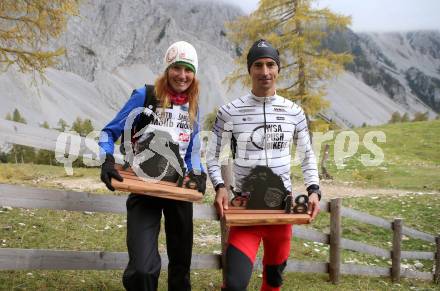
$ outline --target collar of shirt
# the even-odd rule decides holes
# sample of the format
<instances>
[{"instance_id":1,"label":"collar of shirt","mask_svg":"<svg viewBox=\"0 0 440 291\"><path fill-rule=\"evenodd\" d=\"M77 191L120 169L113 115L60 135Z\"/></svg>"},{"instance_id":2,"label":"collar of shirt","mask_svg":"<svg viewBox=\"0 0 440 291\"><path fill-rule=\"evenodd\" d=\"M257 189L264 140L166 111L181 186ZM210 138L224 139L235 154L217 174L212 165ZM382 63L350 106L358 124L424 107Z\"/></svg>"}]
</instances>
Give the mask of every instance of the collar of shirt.
<instances>
[{"instance_id":1,"label":"collar of shirt","mask_svg":"<svg viewBox=\"0 0 440 291\"><path fill-rule=\"evenodd\" d=\"M270 102L275 100L277 95L275 90L275 92L274 95L270 96L265 96L263 97L254 95L251 90L250 92L250 98L260 103L267 102L265 103Z\"/></svg>"}]
</instances>

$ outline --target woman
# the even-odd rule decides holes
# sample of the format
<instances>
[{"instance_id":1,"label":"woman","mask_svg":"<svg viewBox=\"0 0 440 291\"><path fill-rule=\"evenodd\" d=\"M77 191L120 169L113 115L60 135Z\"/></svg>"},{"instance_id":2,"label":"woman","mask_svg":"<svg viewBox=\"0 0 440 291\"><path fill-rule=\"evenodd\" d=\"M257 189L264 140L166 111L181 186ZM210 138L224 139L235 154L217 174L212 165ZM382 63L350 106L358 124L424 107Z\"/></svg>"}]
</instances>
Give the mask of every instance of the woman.
<instances>
[{"instance_id":1,"label":"woman","mask_svg":"<svg viewBox=\"0 0 440 291\"><path fill-rule=\"evenodd\" d=\"M102 166L101 179L111 191L115 190L111 185L111 177L122 182L122 178L114 168L114 159L113 155L114 143L121 135L132 111L141 107L146 107L154 111L151 120L140 115L134 119L135 126L129 128L136 128L131 137L134 149L138 148L137 141L148 140L144 138L134 139L133 134L141 130L143 136L152 132L166 132L172 138L172 142L178 145L178 160L183 161L186 171L186 176L190 176L192 181L196 181L196 186L200 192L204 193L206 188L206 175L203 171L200 160L199 117L198 103L199 83L196 77L198 62L196 51L192 45L183 41L179 41L170 46L165 55L165 71L155 82L154 88L147 86L134 90L130 98L113 120L101 132L100 145L106 156L105 161ZM192 202L179 201L131 193L126 201L127 211L127 244L129 256L129 261L123 276L124 287L128 290L157 290L161 263L158 248L158 238L162 213L164 213L167 250L169 260L168 271L168 290L191 290L190 281L190 266L192 253L193 233L193 225L192 221L193 213ZM141 127L135 125L140 120L145 120ZM158 102L151 102L150 98L155 98Z\"/></svg>"}]
</instances>

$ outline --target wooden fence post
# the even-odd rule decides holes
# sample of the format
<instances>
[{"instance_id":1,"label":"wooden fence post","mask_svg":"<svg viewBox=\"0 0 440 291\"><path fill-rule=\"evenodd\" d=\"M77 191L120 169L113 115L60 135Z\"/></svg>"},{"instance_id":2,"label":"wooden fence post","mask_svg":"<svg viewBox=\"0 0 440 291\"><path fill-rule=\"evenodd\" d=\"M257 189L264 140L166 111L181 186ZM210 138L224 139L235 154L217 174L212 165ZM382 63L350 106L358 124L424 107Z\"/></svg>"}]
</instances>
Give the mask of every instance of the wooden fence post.
<instances>
[{"instance_id":1,"label":"wooden fence post","mask_svg":"<svg viewBox=\"0 0 440 291\"><path fill-rule=\"evenodd\" d=\"M227 243L228 239L229 229L226 225L226 222L224 218L223 217L220 221L221 239L221 252L222 250L221 257L221 264L223 280L223 283L225 283L226 277L226 253Z\"/></svg>"},{"instance_id":2,"label":"wooden fence post","mask_svg":"<svg viewBox=\"0 0 440 291\"><path fill-rule=\"evenodd\" d=\"M324 154L321 161L321 171L322 179L333 179L333 178L329 173L327 169L326 163L329 157L329 148L330 148L329 144L325 144L324 150Z\"/></svg>"},{"instance_id":3,"label":"wooden fence post","mask_svg":"<svg viewBox=\"0 0 440 291\"><path fill-rule=\"evenodd\" d=\"M435 270L434 279L434 283L439 284L440 284L440 235L436 237L436 246L435 265Z\"/></svg>"},{"instance_id":4,"label":"wooden fence post","mask_svg":"<svg viewBox=\"0 0 440 291\"><path fill-rule=\"evenodd\" d=\"M400 277L401 257L401 250L402 230L402 226L403 222L401 218L397 218L393 221L392 225L393 233L393 248L391 254L392 259L391 278L394 283L396 283L400 281Z\"/></svg>"},{"instance_id":5,"label":"wooden fence post","mask_svg":"<svg viewBox=\"0 0 440 291\"><path fill-rule=\"evenodd\" d=\"M341 202L341 198L331 199L330 206L330 248L329 269L329 273L330 281L334 284L338 284L340 275L341 247Z\"/></svg>"},{"instance_id":6,"label":"wooden fence post","mask_svg":"<svg viewBox=\"0 0 440 291\"><path fill-rule=\"evenodd\" d=\"M223 218L221 219L220 219L221 241L221 265L222 269L223 283L227 282L226 281L226 251L228 239L229 232L229 228L226 226L226 222L224 218ZM232 163L232 159L229 159L227 165L222 165L221 167L221 171L225 186L229 195L230 192L230 187L232 183L233 176L232 175L232 171L233 167Z\"/></svg>"}]
</instances>

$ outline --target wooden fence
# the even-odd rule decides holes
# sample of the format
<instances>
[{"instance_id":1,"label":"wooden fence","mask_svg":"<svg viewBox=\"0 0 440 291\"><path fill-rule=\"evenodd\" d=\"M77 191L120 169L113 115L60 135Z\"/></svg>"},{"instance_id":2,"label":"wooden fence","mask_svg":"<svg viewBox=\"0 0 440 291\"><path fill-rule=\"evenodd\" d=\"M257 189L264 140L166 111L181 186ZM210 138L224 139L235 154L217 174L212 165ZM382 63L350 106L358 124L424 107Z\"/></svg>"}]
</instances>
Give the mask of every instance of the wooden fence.
<instances>
[{"instance_id":1,"label":"wooden fence","mask_svg":"<svg viewBox=\"0 0 440 291\"><path fill-rule=\"evenodd\" d=\"M289 260L286 271L295 272L329 273L332 282L337 283L341 274L349 274L379 276L390 276L397 281L400 277L417 278L429 280L438 280L438 266L435 273L412 271L400 268L400 259L414 259L435 260L439 264L440 240L431 235L406 227L402 227L401 219L391 223L380 218L347 208L341 206L341 199L334 199L329 202L324 201L320 203L323 210L331 213L330 233L326 234L303 226L294 226L294 233L295 237L322 243L330 245L330 262L313 262L293 260ZM125 196L94 194L82 192L55 190L0 184L0 205L25 208L42 208L60 210L117 213L121 214L125 213ZM123 269L129 259L125 252L80 251L57 250L0 248L0 270L51 269L67 269L71 270L82 269ZM394 227L393 251L387 250L352 240L341 238L341 216L389 229L399 221L400 227ZM345 249L392 259L393 264L391 268L341 263L341 249ZM437 243L437 253L431 252L400 251L400 243L402 233L432 243ZM192 261L192 269L221 269L221 255L204 255L194 254ZM216 220L217 216L213 207L207 205L194 204L194 219ZM256 269L262 269L261 261L256 261ZM166 264L167 260L165 254L162 261Z\"/></svg>"},{"instance_id":2,"label":"wooden fence","mask_svg":"<svg viewBox=\"0 0 440 291\"><path fill-rule=\"evenodd\" d=\"M341 198L321 202L321 211L330 212L330 234L322 233L309 227L299 226L294 226L294 237L330 245L329 262L316 262L289 260L285 271L294 272L329 273L332 283L338 283L342 274L377 276L390 276L395 283L402 277L433 280L439 284L440 276L440 237L429 234L404 226L402 219L396 219L392 222L365 213L341 206ZM24 249L0 248L0 270L23 270L34 269L73 270L86 269L103 270L124 268L128 260L127 254L123 252L76 251L64 250ZM90 194L92 193L44 189L4 184L0 184L0 205L25 208L44 208L58 210L118 213L125 213L125 196ZM29 126L9 121L0 120L0 141L29 146L40 149L55 150L55 143L58 138L58 132ZM342 238L341 217L346 217L357 221L392 230L393 234L393 243L392 250L387 250L360 242ZM341 263L341 249L356 251L366 254L392 259L392 268ZM401 251L401 245L402 234L436 244L436 252ZM206 255L194 254L192 260L192 269L220 269L222 265L221 255ZM435 260L435 272L420 272L401 268L400 264L402 259L412 259ZM216 220L217 216L212 206L195 204L194 209L194 219ZM80 156L94 151L86 147L83 138L81 142ZM224 247L226 233L223 225L222 234L222 250ZM262 268L261 260L257 260L256 265L257 270ZM166 255L162 255L163 263L167 263ZM65 140L67 148L69 140Z\"/></svg>"}]
</instances>

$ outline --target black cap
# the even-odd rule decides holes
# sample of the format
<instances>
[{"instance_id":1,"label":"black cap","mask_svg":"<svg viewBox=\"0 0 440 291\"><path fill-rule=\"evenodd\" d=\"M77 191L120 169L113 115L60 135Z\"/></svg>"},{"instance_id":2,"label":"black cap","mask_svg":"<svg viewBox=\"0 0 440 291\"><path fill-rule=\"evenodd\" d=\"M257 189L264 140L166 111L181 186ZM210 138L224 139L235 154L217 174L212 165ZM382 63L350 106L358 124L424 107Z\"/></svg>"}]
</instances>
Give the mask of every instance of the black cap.
<instances>
[{"instance_id":1,"label":"black cap","mask_svg":"<svg viewBox=\"0 0 440 291\"><path fill-rule=\"evenodd\" d=\"M250 72L250 68L254 62L258 59L263 58L270 58L274 60L277 64L278 66L278 73L280 70L280 65L279 54L278 50L273 47L270 43L263 39L259 39L261 40L256 41L249 50L248 54L247 55L247 62L248 72Z\"/></svg>"}]
</instances>

